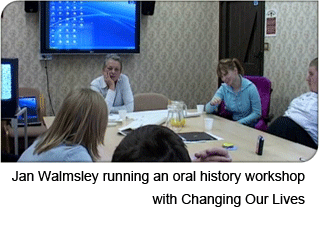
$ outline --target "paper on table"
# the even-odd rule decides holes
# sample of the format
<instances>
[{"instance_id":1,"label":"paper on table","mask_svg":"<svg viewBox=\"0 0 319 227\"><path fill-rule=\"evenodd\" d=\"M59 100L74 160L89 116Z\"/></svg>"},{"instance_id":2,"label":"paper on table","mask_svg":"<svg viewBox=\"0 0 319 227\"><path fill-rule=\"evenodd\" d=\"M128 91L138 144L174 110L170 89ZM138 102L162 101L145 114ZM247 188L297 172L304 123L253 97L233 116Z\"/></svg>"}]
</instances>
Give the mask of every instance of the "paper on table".
<instances>
[{"instance_id":1,"label":"paper on table","mask_svg":"<svg viewBox=\"0 0 319 227\"><path fill-rule=\"evenodd\" d=\"M199 112L187 112L186 118L194 117L198 117L201 116L201 113Z\"/></svg>"},{"instance_id":2,"label":"paper on table","mask_svg":"<svg viewBox=\"0 0 319 227\"><path fill-rule=\"evenodd\" d=\"M127 114L127 117L133 119L133 121L127 125L120 128L119 127L119 131L122 135L121 131L129 130L133 130L145 125L154 124L159 125L166 122L168 110L157 110L155 111L150 111L134 112Z\"/></svg>"},{"instance_id":3,"label":"paper on table","mask_svg":"<svg viewBox=\"0 0 319 227\"><path fill-rule=\"evenodd\" d=\"M119 114L110 114L108 117L108 121L111 122L121 122L124 121L120 118Z\"/></svg>"}]
</instances>

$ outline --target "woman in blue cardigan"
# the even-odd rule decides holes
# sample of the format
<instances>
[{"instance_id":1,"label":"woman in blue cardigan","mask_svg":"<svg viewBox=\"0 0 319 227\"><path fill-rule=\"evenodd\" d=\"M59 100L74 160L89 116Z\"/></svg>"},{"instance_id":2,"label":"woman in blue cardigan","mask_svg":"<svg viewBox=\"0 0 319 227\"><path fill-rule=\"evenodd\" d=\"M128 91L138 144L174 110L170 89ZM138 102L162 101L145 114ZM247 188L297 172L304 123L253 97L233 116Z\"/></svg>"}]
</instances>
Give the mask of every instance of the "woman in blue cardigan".
<instances>
[{"instance_id":1,"label":"woman in blue cardigan","mask_svg":"<svg viewBox=\"0 0 319 227\"><path fill-rule=\"evenodd\" d=\"M238 59L234 58L232 59L224 59L220 60L217 69L217 74L220 79L224 82L217 91L211 101L207 103L205 109L207 113L214 113L218 111L218 107L224 100L225 107L228 111L232 113L232 118L239 123L253 127L258 121L261 116L261 103L259 94L257 89L255 85L250 81L242 77L244 73L243 68Z\"/></svg>"}]
</instances>

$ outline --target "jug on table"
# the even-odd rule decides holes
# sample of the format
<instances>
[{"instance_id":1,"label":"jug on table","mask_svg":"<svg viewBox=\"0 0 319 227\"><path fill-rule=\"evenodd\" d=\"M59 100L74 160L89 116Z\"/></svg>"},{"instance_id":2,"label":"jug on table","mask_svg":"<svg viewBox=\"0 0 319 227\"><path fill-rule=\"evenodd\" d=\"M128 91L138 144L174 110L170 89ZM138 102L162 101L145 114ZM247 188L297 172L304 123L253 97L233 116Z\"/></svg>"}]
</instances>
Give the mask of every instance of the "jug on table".
<instances>
[{"instance_id":1,"label":"jug on table","mask_svg":"<svg viewBox=\"0 0 319 227\"><path fill-rule=\"evenodd\" d=\"M187 116L187 105L182 101L171 101L172 106L173 105L176 105L180 107L182 110L184 117L185 119Z\"/></svg>"},{"instance_id":2,"label":"jug on table","mask_svg":"<svg viewBox=\"0 0 319 227\"><path fill-rule=\"evenodd\" d=\"M180 131L181 129L185 124L186 123L182 107L181 105L171 104L172 105L168 105L168 115L166 123L166 126L173 130L176 133Z\"/></svg>"}]
</instances>

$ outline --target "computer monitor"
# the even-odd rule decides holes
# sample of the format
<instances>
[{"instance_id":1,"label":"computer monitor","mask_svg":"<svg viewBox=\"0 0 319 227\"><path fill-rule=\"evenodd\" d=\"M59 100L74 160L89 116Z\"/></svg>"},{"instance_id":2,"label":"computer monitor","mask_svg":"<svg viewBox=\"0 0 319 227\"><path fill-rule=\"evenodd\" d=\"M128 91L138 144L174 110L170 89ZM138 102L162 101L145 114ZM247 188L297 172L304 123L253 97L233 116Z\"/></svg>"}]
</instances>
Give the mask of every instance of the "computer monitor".
<instances>
[{"instance_id":1,"label":"computer monitor","mask_svg":"<svg viewBox=\"0 0 319 227\"><path fill-rule=\"evenodd\" d=\"M40 1L40 54L94 54L117 53L139 53L140 49L140 2L138 1L44 1Z\"/></svg>"},{"instance_id":2,"label":"computer monitor","mask_svg":"<svg viewBox=\"0 0 319 227\"><path fill-rule=\"evenodd\" d=\"M18 105L19 90L18 85L18 59L12 59L2 58L1 61L1 118L13 118L16 113Z\"/></svg>"}]
</instances>

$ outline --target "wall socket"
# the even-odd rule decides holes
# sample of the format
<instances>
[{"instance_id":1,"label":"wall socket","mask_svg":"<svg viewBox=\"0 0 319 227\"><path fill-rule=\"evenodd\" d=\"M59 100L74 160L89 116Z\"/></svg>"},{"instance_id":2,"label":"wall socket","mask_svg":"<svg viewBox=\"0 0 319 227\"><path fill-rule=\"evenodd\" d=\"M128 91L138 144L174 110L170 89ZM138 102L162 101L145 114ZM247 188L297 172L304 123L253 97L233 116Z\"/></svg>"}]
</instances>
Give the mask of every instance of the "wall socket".
<instances>
[{"instance_id":1,"label":"wall socket","mask_svg":"<svg viewBox=\"0 0 319 227\"><path fill-rule=\"evenodd\" d=\"M270 49L270 44L268 43L264 43L264 51L269 51Z\"/></svg>"},{"instance_id":2,"label":"wall socket","mask_svg":"<svg viewBox=\"0 0 319 227\"><path fill-rule=\"evenodd\" d=\"M52 55L50 54L39 54L39 60L42 61L40 60L45 61L52 60Z\"/></svg>"}]
</instances>

